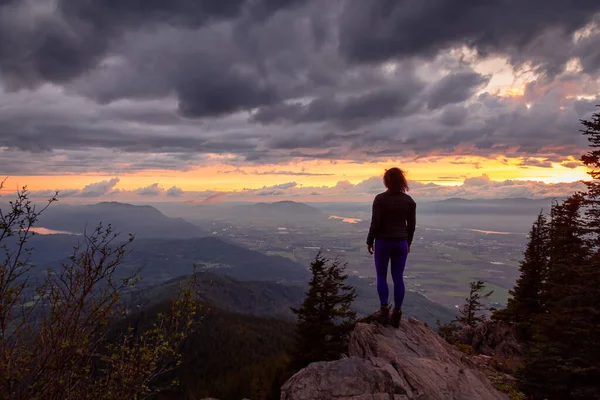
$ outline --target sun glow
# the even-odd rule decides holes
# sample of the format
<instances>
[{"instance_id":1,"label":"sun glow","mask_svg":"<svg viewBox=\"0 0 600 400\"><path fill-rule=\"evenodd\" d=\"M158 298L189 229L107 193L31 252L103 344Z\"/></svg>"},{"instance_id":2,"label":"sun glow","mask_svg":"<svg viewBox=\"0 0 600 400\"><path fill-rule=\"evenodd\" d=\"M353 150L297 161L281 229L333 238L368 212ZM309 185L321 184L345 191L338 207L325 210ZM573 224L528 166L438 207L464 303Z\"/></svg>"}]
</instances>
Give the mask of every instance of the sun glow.
<instances>
[{"instance_id":1,"label":"sun glow","mask_svg":"<svg viewBox=\"0 0 600 400\"><path fill-rule=\"evenodd\" d=\"M216 164L187 171L175 171L157 170L134 174L100 175L26 176L11 177L3 191L14 191L17 187L27 185L31 191L52 190L81 189L89 184L118 177L120 179L115 189L130 191L157 183L165 189L175 186L185 191L223 191L228 192L241 191L245 188L257 189L294 181L298 187L312 187L316 188L333 187L341 181L345 181L356 184L373 177L380 177L386 169L397 165L407 171L409 180L446 186L461 185L467 178L485 176L494 181L515 180L529 180L550 183L579 181L588 179L586 167L569 168L557 163L552 163L551 167L535 166L535 160L524 168L522 159L508 159L504 157L493 159L469 156L461 157L432 157L415 160L399 159L375 163L344 161L317 161L283 164L235 167L215 160Z\"/></svg>"},{"instance_id":2,"label":"sun glow","mask_svg":"<svg viewBox=\"0 0 600 400\"><path fill-rule=\"evenodd\" d=\"M499 96L504 97L521 97L524 95L525 91L525 86L523 85L520 87L509 87L501 89L498 93Z\"/></svg>"}]
</instances>

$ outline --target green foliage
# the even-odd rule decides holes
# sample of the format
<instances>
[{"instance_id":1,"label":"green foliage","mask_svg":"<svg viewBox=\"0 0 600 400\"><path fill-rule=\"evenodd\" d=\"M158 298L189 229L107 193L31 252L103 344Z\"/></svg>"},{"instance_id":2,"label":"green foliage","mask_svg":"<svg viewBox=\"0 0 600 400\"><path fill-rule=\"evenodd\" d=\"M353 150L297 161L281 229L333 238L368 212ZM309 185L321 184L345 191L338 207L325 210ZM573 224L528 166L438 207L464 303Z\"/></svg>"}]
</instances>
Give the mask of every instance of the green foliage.
<instances>
[{"instance_id":1,"label":"green foliage","mask_svg":"<svg viewBox=\"0 0 600 400\"><path fill-rule=\"evenodd\" d=\"M513 362L501 357L503 356L493 355L491 364L487 366L480 366L481 371L489 380L492 385L499 391L507 395L510 400L529 400L530 398L521 391L519 387L519 382L511 375L515 373Z\"/></svg>"},{"instance_id":2,"label":"green foliage","mask_svg":"<svg viewBox=\"0 0 600 400\"><path fill-rule=\"evenodd\" d=\"M289 307L300 304L304 295L302 287L278 284L274 282L258 281L240 281L226 275L222 275L206 272L197 272L196 277L196 285L198 296L201 301L218 305L220 309L250 314L277 318L292 321L294 316ZM130 303L144 308L152 306L174 297L178 293L182 278L177 278L152 287L136 291L127 296Z\"/></svg>"},{"instance_id":3,"label":"green foliage","mask_svg":"<svg viewBox=\"0 0 600 400\"><path fill-rule=\"evenodd\" d=\"M456 342L456 346L458 349L460 351L465 354L469 355L473 353L473 347L470 345L466 344L462 344L458 342Z\"/></svg>"},{"instance_id":4,"label":"green foliage","mask_svg":"<svg viewBox=\"0 0 600 400\"><path fill-rule=\"evenodd\" d=\"M230 276L203 271L199 271L196 280L198 295L201 300L218 305L222 309L261 316L274 317L291 321L296 318L290 308L299 306L305 298L305 291L304 286L264 281L241 281ZM406 295L404 315L412 317L434 326L437 319L445 322L452 320L457 315L452 310L431 301L417 293L408 291ZM129 301L133 304L147 307L173 297L178 292L181 277L140 290L131 293ZM351 276L345 281L355 288L357 296L353 305L358 315L368 315L380 305L378 296L372 285L375 281ZM136 238L136 252L140 251Z\"/></svg>"},{"instance_id":5,"label":"green foliage","mask_svg":"<svg viewBox=\"0 0 600 400\"><path fill-rule=\"evenodd\" d=\"M600 390L598 385L600 354L599 324L600 320L594 310L600 300L598 288L600 281L600 260L597 253L587 243L585 224L580 214L585 201L582 195L576 194L561 204L554 204L551 215L548 270L542 293L544 312L535 319L533 341L528 347L523 370L520 372L521 384L524 390L536 398L546 397L550 399L590 399L591 394Z\"/></svg>"},{"instance_id":6,"label":"green foliage","mask_svg":"<svg viewBox=\"0 0 600 400\"><path fill-rule=\"evenodd\" d=\"M114 244L117 237L110 227L99 226L73 249L73 253L58 271L49 271L42 283L31 285L29 273L33 267L28 261L28 242L33 233L32 228L45 208L40 211L30 202L27 191L23 188L7 212L0 212L0 244L4 247L5 257L0 264L0 393L11 399L124 399L136 399L161 390L155 383L157 377L178 363L180 342L194 327L193 319L196 309L190 286L183 290L180 297L172 302L168 313L157 320L152 328L140 335L130 329L108 341L111 323L123 317L127 311L120 300L123 291L131 289L140 278L136 270L129 275L117 278L114 273L122 263L133 237L124 243ZM57 199L51 198L46 207Z\"/></svg>"},{"instance_id":7,"label":"green foliage","mask_svg":"<svg viewBox=\"0 0 600 400\"><path fill-rule=\"evenodd\" d=\"M346 266L341 264L336 260L328 260L319 253L311 264L310 268L312 275L306 297L301 307L291 309L297 317L297 331L293 357L293 367L299 369L315 361L326 361L338 359L346 351L350 333L356 320L356 312L350 308L356 296L353 287L344 283L348 276L344 274Z\"/></svg>"},{"instance_id":8,"label":"green foliage","mask_svg":"<svg viewBox=\"0 0 600 400\"><path fill-rule=\"evenodd\" d=\"M462 328L462 326L458 324L456 320L447 323L443 323L438 320L436 323L437 327L438 335L444 339L450 344L457 344L457 336Z\"/></svg>"},{"instance_id":9,"label":"green foliage","mask_svg":"<svg viewBox=\"0 0 600 400\"><path fill-rule=\"evenodd\" d=\"M527 342L532 339L533 319L542 314L543 310L542 292L543 284L547 274L549 257L549 225L544 215L540 213L530 232L529 241L524 254L524 258L520 265L520 277L517 281L514 289L509 292L512 297L508 301L506 309L495 312L493 318L507 321L516 325L520 333L520 337Z\"/></svg>"},{"instance_id":10,"label":"green foliage","mask_svg":"<svg viewBox=\"0 0 600 400\"><path fill-rule=\"evenodd\" d=\"M474 327L485 320L485 316L480 313L483 310L487 309L486 305L482 303L482 300L486 300L492 295L493 291L483 294L485 287L485 283L480 280L469 282L469 297L465 298L465 303L459 311L460 315L456 318L458 323L464 326Z\"/></svg>"},{"instance_id":11,"label":"green foliage","mask_svg":"<svg viewBox=\"0 0 600 400\"><path fill-rule=\"evenodd\" d=\"M485 320L486 316L480 312L488 308L482 302L482 300L487 300L493 291L483 294L485 287L485 283L480 280L470 282L469 286L470 288L469 297L465 299L465 303L459 311L459 316L453 320L447 323L436 322L437 326L438 334L450 344L458 344L458 335L463 328L468 327L474 327Z\"/></svg>"},{"instance_id":12,"label":"green foliage","mask_svg":"<svg viewBox=\"0 0 600 400\"><path fill-rule=\"evenodd\" d=\"M166 400L187 398L196 399L214 397L224 400L237 400L244 398L258 400L279 398L279 389L287 378L286 369L289 362L288 351L292 343L295 328L293 323L275 319L242 314L223 310L204 303L202 314L202 329L198 329L186 339L181 350L183 356L180 367L169 374L164 380L179 379L180 385L160 394L156 399ZM163 309L164 305L160 304L147 311L144 318L151 322Z\"/></svg>"},{"instance_id":13,"label":"green foliage","mask_svg":"<svg viewBox=\"0 0 600 400\"><path fill-rule=\"evenodd\" d=\"M518 386L513 382L499 381L495 381L488 376L494 388L508 396L509 400L528 400L528 398L523 392L519 390Z\"/></svg>"},{"instance_id":14,"label":"green foliage","mask_svg":"<svg viewBox=\"0 0 600 400\"><path fill-rule=\"evenodd\" d=\"M600 314L597 310L600 299L600 180L600 114L596 113L590 121L582 121L592 150L580 159L591 169L592 180L586 183L588 191L584 193L576 193L562 203L553 204L548 223L540 217L534 226L521 269L521 277L512 293L513 297L506 310L496 313L496 317L516 323L524 332L526 354L518 374L520 388L532 399L583 399L596 399L600 390Z\"/></svg>"}]
</instances>

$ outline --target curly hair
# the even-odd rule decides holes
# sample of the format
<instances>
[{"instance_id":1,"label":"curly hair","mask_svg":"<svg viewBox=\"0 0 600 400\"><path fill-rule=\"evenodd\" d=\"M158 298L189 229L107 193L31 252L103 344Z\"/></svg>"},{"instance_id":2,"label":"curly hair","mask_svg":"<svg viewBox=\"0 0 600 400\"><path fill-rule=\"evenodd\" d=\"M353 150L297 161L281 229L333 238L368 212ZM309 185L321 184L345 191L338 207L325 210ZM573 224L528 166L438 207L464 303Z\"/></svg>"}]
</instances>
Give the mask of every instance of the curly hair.
<instances>
[{"instance_id":1,"label":"curly hair","mask_svg":"<svg viewBox=\"0 0 600 400\"><path fill-rule=\"evenodd\" d=\"M394 192L401 192L405 193L409 191L409 187L404 171L396 167L386 170L383 178L385 186L389 191Z\"/></svg>"}]
</instances>

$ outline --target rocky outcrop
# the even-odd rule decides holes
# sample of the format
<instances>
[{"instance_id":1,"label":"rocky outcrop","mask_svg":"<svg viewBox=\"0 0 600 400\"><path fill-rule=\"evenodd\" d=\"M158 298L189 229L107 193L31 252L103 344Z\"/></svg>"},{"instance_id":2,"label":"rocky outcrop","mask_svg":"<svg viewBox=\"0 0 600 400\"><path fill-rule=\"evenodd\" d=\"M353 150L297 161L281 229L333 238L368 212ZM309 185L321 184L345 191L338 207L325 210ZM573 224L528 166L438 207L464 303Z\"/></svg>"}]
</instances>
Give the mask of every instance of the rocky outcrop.
<instances>
[{"instance_id":1,"label":"rocky outcrop","mask_svg":"<svg viewBox=\"0 0 600 400\"><path fill-rule=\"evenodd\" d=\"M352 335L349 350L350 357L336 361L315 363L300 371L282 386L282 400L442 400L495 400L508 399L505 395L495 390L487 379L467 357L445 341L429 328L416 319L403 320L399 329L372 324L358 323Z\"/></svg>"},{"instance_id":2,"label":"rocky outcrop","mask_svg":"<svg viewBox=\"0 0 600 400\"><path fill-rule=\"evenodd\" d=\"M517 342L515 328L507 323L502 321L496 321L488 320L474 327L466 327L459 333L457 339L460 343L470 345L476 354L483 354L489 356L522 356L523 352L521 345Z\"/></svg>"}]
</instances>

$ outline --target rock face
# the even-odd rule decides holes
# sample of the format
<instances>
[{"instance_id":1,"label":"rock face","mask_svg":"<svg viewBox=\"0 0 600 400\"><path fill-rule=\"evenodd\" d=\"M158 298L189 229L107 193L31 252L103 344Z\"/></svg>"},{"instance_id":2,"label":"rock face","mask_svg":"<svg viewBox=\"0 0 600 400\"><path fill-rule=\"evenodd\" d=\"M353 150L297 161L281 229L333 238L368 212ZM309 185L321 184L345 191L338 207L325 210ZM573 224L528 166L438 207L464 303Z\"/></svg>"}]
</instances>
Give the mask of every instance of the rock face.
<instances>
[{"instance_id":1,"label":"rock face","mask_svg":"<svg viewBox=\"0 0 600 400\"><path fill-rule=\"evenodd\" d=\"M458 335L458 341L461 343L471 345L475 353L491 356L495 355L510 356L523 356L523 351L516 338L515 328L511 326L507 323L502 321L486 321L473 328L469 327L464 328Z\"/></svg>"},{"instance_id":2,"label":"rock face","mask_svg":"<svg viewBox=\"0 0 600 400\"><path fill-rule=\"evenodd\" d=\"M336 361L315 363L300 371L289 380L282 388L281 400L421 400L503 400L508 398L494 389L487 379L468 358L447 343L424 324L414 319L403 320L399 329L372 324L358 323L353 333L349 348L350 357Z\"/></svg>"}]
</instances>

